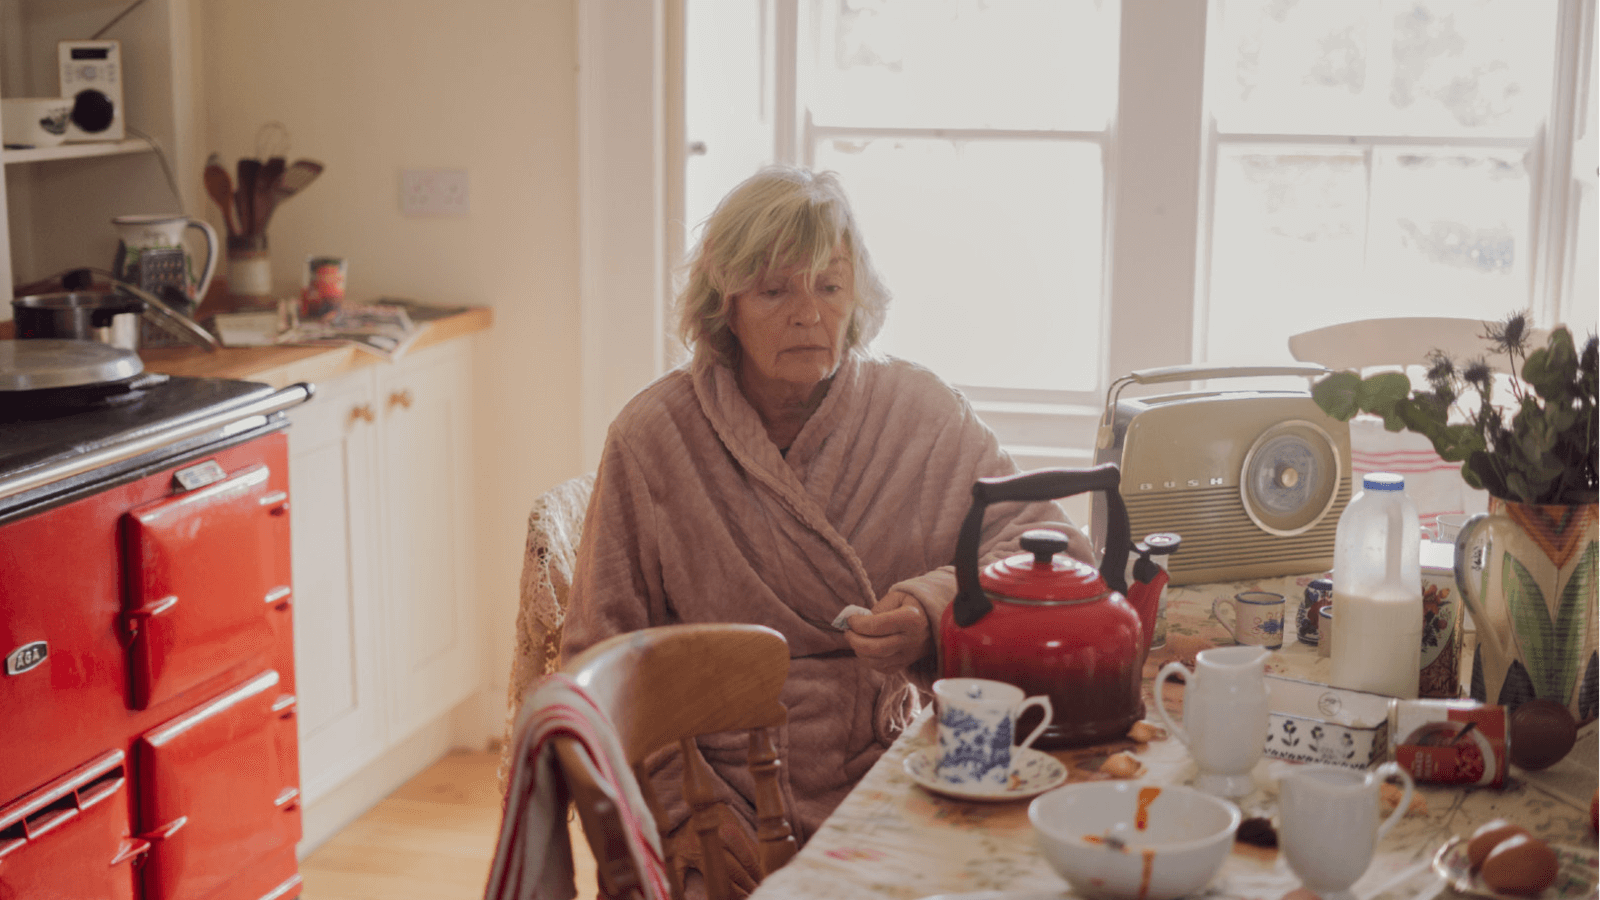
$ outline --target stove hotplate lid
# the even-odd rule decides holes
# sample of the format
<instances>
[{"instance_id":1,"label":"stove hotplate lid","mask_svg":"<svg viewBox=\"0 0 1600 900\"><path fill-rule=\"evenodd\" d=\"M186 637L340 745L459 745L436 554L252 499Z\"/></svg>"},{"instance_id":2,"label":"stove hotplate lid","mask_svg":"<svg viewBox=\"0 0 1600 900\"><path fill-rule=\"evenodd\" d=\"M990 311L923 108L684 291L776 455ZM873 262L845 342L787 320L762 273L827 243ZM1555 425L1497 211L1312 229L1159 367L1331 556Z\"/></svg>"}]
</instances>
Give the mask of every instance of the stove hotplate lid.
<instances>
[{"instance_id":1,"label":"stove hotplate lid","mask_svg":"<svg viewBox=\"0 0 1600 900\"><path fill-rule=\"evenodd\" d=\"M0 339L0 391L14 392L113 383L130 379L144 371L142 362L137 352L99 342L61 339Z\"/></svg>"}]
</instances>

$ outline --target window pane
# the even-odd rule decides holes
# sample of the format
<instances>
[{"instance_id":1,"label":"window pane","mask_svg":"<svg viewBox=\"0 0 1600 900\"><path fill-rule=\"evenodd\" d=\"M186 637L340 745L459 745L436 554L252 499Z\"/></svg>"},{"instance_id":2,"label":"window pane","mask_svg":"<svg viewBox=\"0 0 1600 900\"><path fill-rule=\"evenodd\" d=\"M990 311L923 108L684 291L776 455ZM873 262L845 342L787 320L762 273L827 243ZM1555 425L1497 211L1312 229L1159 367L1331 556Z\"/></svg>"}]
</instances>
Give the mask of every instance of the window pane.
<instances>
[{"instance_id":1,"label":"window pane","mask_svg":"<svg viewBox=\"0 0 1600 900\"><path fill-rule=\"evenodd\" d=\"M1374 151L1369 201L1367 155L1359 150L1223 146L1218 159L1206 359L1220 363L1290 359L1285 342L1291 334L1344 320L1403 315L1452 315L1495 319L1528 303L1530 181L1519 154L1503 151Z\"/></svg>"},{"instance_id":2,"label":"window pane","mask_svg":"<svg viewBox=\"0 0 1600 900\"><path fill-rule=\"evenodd\" d=\"M1115 0L1008 0L998 3L975 0L819 0L809 7L817 52L808 106L816 124L853 126L1101 130L1111 118L1114 91L1082 87L1115 84L1118 14Z\"/></svg>"},{"instance_id":3,"label":"window pane","mask_svg":"<svg viewBox=\"0 0 1600 900\"><path fill-rule=\"evenodd\" d=\"M772 27L761 3L720 0L685 0L685 123L687 139L699 148L685 162L685 211L686 243L692 245L699 237L699 229L727 191L773 159L775 102L768 34Z\"/></svg>"},{"instance_id":4,"label":"window pane","mask_svg":"<svg viewBox=\"0 0 1600 900\"><path fill-rule=\"evenodd\" d=\"M839 172L856 208L867 245L895 298L877 349L920 362L955 384L1079 391L1096 389L1102 328L1102 173L1100 145L1076 142L997 140L992 141L887 140L822 142L815 150L816 167Z\"/></svg>"},{"instance_id":5,"label":"window pane","mask_svg":"<svg viewBox=\"0 0 1600 900\"><path fill-rule=\"evenodd\" d=\"M1554 65L1557 0L1226 0L1213 46L1212 101L1220 130L1247 133L1383 134L1421 136L1533 136L1549 111Z\"/></svg>"}]
</instances>

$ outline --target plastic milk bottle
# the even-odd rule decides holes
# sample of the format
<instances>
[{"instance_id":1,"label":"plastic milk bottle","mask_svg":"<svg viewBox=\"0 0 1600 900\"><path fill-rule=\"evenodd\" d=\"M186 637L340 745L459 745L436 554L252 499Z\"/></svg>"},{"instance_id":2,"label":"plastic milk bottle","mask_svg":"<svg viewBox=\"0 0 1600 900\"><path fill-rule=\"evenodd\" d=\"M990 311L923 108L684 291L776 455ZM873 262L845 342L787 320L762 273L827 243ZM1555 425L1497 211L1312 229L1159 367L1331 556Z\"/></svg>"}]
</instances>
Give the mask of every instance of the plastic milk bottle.
<instances>
[{"instance_id":1,"label":"plastic milk bottle","mask_svg":"<svg viewBox=\"0 0 1600 900\"><path fill-rule=\"evenodd\" d=\"M1420 522L1416 505L1405 492L1403 476L1375 472L1363 478L1363 490L1350 501L1338 522L1335 539L1333 579L1333 649L1330 682L1335 686L1407 698L1418 696L1421 634L1423 619L1420 560Z\"/></svg>"}]
</instances>

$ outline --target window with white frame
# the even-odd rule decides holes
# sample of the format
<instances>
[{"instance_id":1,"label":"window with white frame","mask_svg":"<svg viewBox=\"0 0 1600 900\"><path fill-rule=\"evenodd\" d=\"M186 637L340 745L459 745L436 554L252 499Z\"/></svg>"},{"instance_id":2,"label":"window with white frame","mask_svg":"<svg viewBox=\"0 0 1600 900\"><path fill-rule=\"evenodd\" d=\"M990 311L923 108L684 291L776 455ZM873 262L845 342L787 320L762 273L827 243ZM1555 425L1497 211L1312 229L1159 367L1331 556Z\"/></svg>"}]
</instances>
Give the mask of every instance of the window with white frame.
<instances>
[{"instance_id":1,"label":"window with white frame","mask_svg":"<svg viewBox=\"0 0 1600 900\"><path fill-rule=\"evenodd\" d=\"M1595 329L1594 0L966 0L686 0L687 132L693 148L685 176L689 240L721 194L765 161L791 161L839 171L895 299L878 349L923 362L968 393L1025 464L1081 464L1107 383L1126 368L1194 362L1235 365L1288 362L1287 336L1339 320L1385 315L1462 315L1491 319L1520 308L1584 334ZM1172 270L1165 282L1146 279L1146 270Z\"/></svg>"}]
</instances>

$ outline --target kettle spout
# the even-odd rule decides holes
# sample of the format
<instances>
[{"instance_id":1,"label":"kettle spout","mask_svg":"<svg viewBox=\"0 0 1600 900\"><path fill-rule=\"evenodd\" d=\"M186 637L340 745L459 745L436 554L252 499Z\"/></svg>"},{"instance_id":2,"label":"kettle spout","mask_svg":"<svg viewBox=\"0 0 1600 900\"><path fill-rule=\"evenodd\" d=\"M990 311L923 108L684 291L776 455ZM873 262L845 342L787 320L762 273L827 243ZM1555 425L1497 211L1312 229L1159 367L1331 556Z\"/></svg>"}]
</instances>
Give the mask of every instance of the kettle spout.
<instances>
[{"instance_id":1,"label":"kettle spout","mask_svg":"<svg viewBox=\"0 0 1600 900\"><path fill-rule=\"evenodd\" d=\"M1160 600L1170 580L1166 565L1166 557L1178 550L1179 535L1168 533L1151 534L1133 545L1134 555L1131 578L1128 585L1127 600L1139 615L1146 647L1152 642L1160 610Z\"/></svg>"}]
</instances>

